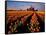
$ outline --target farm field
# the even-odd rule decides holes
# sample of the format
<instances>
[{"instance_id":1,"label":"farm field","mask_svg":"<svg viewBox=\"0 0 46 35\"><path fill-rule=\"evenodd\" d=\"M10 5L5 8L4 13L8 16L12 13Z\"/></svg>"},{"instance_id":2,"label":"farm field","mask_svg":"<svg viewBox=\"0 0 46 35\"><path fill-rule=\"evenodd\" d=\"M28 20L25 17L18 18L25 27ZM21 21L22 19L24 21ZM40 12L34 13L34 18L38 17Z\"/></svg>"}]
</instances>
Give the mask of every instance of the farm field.
<instances>
[{"instance_id":1,"label":"farm field","mask_svg":"<svg viewBox=\"0 0 46 35\"><path fill-rule=\"evenodd\" d=\"M40 12L40 11L36 12L35 11L9 11L7 10L7 12L6 12L7 14L6 14L7 16L6 16L7 19L6 21L9 26L8 26L7 33L11 33L11 31L15 33L17 32L19 33L19 32L41 32L41 31L44 31L44 20L45 20L45 13L44 12ZM14 24L16 21L18 27L19 24L20 26L23 27L22 29L24 30L21 30L21 28L20 28L20 31L19 31L19 28L16 29L14 30ZM29 26L29 29L27 31L24 31L25 30L25 27L23 27L23 25L25 26ZM21 26L21 24L18 23L21 21L24 24ZM13 28L13 30L9 31L9 27L10 27L10 29ZM13 27L10 27L11 26L13 25ZM34 25L32 26L33 23ZM35 27L34 25L36 25ZM30 23L31 23L31 24ZM9 24L10 24L10 25ZM16 26L15 27L16 27ZM42 29L43 29L43 30ZM14 32L15 31L15 32Z\"/></svg>"},{"instance_id":2,"label":"farm field","mask_svg":"<svg viewBox=\"0 0 46 35\"><path fill-rule=\"evenodd\" d=\"M32 11L7 11L7 13L6 11L7 15L12 16L16 15L17 16L22 16L28 14L30 15L34 12ZM45 14L45 12L38 12L40 11L36 12L38 15L44 16Z\"/></svg>"}]
</instances>

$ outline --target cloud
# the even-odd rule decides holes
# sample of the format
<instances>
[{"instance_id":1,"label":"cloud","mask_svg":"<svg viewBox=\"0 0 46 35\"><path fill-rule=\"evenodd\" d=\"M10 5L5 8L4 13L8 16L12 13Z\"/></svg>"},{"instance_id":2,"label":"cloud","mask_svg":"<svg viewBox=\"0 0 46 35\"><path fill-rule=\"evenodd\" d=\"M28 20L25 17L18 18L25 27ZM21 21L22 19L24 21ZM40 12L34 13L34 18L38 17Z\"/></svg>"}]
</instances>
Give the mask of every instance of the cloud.
<instances>
[{"instance_id":1,"label":"cloud","mask_svg":"<svg viewBox=\"0 0 46 35\"><path fill-rule=\"evenodd\" d=\"M30 6L34 7L36 9L41 10L45 10L44 6L45 7L44 5L46 4L40 3L36 2L38 3L29 3L17 2L8 2L7 5L7 10L20 10L20 9L24 10L28 8L30 8Z\"/></svg>"},{"instance_id":2,"label":"cloud","mask_svg":"<svg viewBox=\"0 0 46 35\"><path fill-rule=\"evenodd\" d=\"M11 7L13 8L8 7L7 10L16 10L16 8Z\"/></svg>"},{"instance_id":3,"label":"cloud","mask_svg":"<svg viewBox=\"0 0 46 35\"><path fill-rule=\"evenodd\" d=\"M20 9L24 10L28 8L30 8L30 6L20 6L18 7L7 7L7 10L20 10Z\"/></svg>"},{"instance_id":4,"label":"cloud","mask_svg":"<svg viewBox=\"0 0 46 35\"><path fill-rule=\"evenodd\" d=\"M15 9L21 10L20 9L24 10L28 8L30 8L30 6L20 6Z\"/></svg>"}]
</instances>

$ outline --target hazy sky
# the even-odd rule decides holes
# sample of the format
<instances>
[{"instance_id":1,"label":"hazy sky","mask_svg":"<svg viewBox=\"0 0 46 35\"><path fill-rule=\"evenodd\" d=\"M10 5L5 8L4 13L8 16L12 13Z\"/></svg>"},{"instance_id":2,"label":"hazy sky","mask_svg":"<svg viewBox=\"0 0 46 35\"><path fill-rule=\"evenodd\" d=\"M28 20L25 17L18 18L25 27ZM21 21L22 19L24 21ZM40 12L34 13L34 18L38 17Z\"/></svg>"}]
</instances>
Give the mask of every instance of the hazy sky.
<instances>
[{"instance_id":1,"label":"hazy sky","mask_svg":"<svg viewBox=\"0 0 46 35\"><path fill-rule=\"evenodd\" d=\"M9 2L8 0L7 5L7 9L10 10L20 10L20 9L24 10L31 7L31 6L35 8L36 9L40 10L44 10L45 8L45 4L44 3L32 2Z\"/></svg>"}]
</instances>

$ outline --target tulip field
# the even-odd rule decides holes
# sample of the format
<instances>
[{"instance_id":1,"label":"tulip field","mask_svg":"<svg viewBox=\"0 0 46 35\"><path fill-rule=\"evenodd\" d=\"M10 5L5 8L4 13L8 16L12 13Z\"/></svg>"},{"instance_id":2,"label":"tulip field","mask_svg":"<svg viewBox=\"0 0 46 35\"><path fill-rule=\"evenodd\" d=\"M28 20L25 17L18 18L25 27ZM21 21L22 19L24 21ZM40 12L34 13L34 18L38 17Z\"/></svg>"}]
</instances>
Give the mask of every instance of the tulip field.
<instances>
[{"instance_id":1,"label":"tulip field","mask_svg":"<svg viewBox=\"0 0 46 35\"><path fill-rule=\"evenodd\" d=\"M45 28L44 29L45 23L45 12L43 11L29 11L23 10L25 11L21 10L23 11L18 10L20 11L15 10L11 11L13 10L7 10L6 15L6 30L5 30L7 34L9 34L14 33L12 34L19 33L29 33L40 32L44 32L44 30Z\"/></svg>"}]
</instances>

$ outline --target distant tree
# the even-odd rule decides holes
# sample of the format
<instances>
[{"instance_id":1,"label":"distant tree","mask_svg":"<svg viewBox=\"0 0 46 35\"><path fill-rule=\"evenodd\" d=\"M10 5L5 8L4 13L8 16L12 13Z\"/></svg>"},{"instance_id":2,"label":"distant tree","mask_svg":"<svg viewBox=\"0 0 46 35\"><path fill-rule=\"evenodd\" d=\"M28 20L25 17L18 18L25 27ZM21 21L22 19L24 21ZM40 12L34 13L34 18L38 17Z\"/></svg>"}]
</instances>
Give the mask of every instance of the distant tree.
<instances>
[{"instance_id":1,"label":"distant tree","mask_svg":"<svg viewBox=\"0 0 46 35\"><path fill-rule=\"evenodd\" d=\"M37 11L39 10L34 10Z\"/></svg>"},{"instance_id":2,"label":"distant tree","mask_svg":"<svg viewBox=\"0 0 46 35\"><path fill-rule=\"evenodd\" d=\"M32 6L28 9L27 7L27 11L34 11L34 8Z\"/></svg>"},{"instance_id":3,"label":"distant tree","mask_svg":"<svg viewBox=\"0 0 46 35\"><path fill-rule=\"evenodd\" d=\"M27 8L27 11L37 11L39 10L35 10L34 7L31 6L30 8Z\"/></svg>"},{"instance_id":4,"label":"distant tree","mask_svg":"<svg viewBox=\"0 0 46 35\"><path fill-rule=\"evenodd\" d=\"M29 10L27 7L27 12Z\"/></svg>"}]
</instances>

